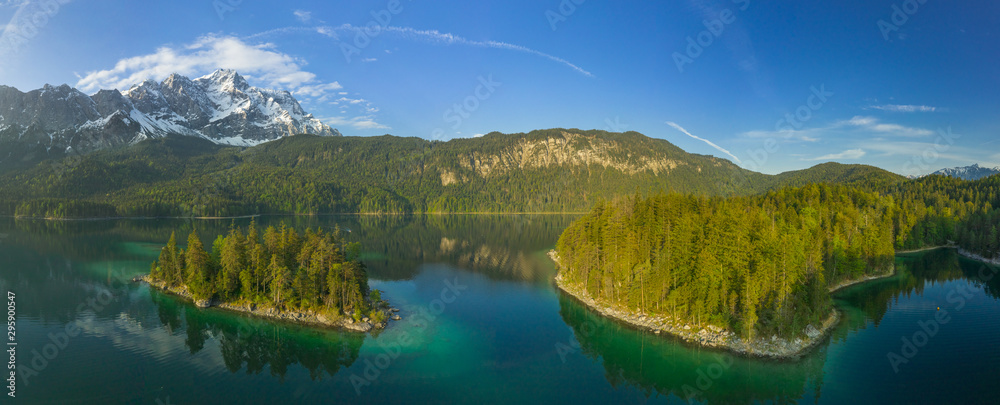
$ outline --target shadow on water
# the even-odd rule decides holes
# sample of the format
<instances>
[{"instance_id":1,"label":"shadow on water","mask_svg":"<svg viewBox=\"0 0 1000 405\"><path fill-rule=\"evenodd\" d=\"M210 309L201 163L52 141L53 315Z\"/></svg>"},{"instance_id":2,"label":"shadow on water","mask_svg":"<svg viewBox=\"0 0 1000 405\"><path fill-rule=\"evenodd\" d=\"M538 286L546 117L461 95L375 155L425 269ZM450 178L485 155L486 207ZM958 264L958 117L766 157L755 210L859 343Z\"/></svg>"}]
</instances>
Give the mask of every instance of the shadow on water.
<instances>
[{"instance_id":1,"label":"shadow on water","mask_svg":"<svg viewBox=\"0 0 1000 405\"><path fill-rule=\"evenodd\" d=\"M638 330L597 314L570 296L559 294L560 314L565 322L572 328L574 337L579 345L578 351L593 361L602 361L607 381L614 387L629 385L637 387L649 397L656 395L712 404L747 403L758 401L767 401L773 403L794 403L811 398L810 391L817 393L822 385L823 369L826 356L823 348L796 362L765 361L741 357L720 351L692 347L667 336L661 336Z\"/></svg>"},{"instance_id":2,"label":"shadow on water","mask_svg":"<svg viewBox=\"0 0 1000 405\"><path fill-rule=\"evenodd\" d=\"M151 297L156 307L158 319L170 335L185 335L184 345L192 355L206 349L206 341L217 340L225 366L232 374L243 370L247 375L261 374L266 368L270 375L283 378L291 365L298 364L307 370L312 380L320 380L325 376L333 376L344 367L348 367L356 361L365 338L363 334L299 326L252 318L216 309L199 309L189 303L156 291L151 291Z\"/></svg>"}]
</instances>

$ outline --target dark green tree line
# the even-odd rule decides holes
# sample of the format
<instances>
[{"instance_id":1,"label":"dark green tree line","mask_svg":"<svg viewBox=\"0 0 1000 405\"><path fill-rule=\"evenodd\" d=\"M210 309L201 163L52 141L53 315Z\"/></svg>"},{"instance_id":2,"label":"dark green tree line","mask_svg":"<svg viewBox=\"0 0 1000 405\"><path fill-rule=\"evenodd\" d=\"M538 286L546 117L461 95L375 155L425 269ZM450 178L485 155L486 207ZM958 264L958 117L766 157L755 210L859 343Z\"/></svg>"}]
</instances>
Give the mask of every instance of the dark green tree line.
<instances>
[{"instance_id":1,"label":"dark green tree line","mask_svg":"<svg viewBox=\"0 0 1000 405\"><path fill-rule=\"evenodd\" d=\"M345 242L338 228L331 232L308 229L301 235L295 229L267 227L261 235L252 222L246 231L232 226L227 235L219 235L213 243L211 253L207 252L196 232L192 231L188 237L186 249L178 248L174 234L161 252L158 260L152 264L150 275L153 280L165 282L170 287L186 286L195 299L213 299L240 304L260 304L272 307L321 311L334 314L348 314L367 315L369 292L367 272L364 264L358 260L358 245Z\"/></svg>"}]
</instances>

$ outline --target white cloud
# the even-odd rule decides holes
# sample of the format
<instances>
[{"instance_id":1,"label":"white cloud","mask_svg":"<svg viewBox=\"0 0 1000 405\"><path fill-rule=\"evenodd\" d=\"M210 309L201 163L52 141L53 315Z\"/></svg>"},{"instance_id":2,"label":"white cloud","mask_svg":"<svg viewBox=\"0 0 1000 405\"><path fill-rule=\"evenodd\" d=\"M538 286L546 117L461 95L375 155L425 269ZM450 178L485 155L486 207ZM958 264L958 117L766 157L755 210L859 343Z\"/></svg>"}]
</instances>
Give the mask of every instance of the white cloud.
<instances>
[{"instance_id":1,"label":"white cloud","mask_svg":"<svg viewBox=\"0 0 1000 405\"><path fill-rule=\"evenodd\" d=\"M826 155L811 159L807 160L817 161L824 160L828 161L835 160L856 160L861 158L865 156L866 152L862 149L859 148L845 151L840 153Z\"/></svg>"},{"instance_id":2,"label":"white cloud","mask_svg":"<svg viewBox=\"0 0 1000 405\"><path fill-rule=\"evenodd\" d=\"M377 58L366 58L362 59L362 62L367 62L365 63L373 62L377 61Z\"/></svg>"},{"instance_id":3,"label":"white cloud","mask_svg":"<svg viewBox=\"0 0 1000 405\"><path fill-rule=\"evenodd\" d=\"M78 80L76 86L83 91L92 92L102 89L115 89L123 90L148 79L160 81L174 73L190 77L198 77L222 68L233 69L246 77L253 85L289 91L304 104L331 104L338 99L347 101L359 117L341 120L358 129L386 128L376 122L373 114L379 110L365 99L347 99L341 96L347 93L338 81L326 82L317 79L316 75L303 69L307 62L278 51L276 46L270 43L252 44L243 39L228 36L206 35L187 45L179 46L162 46L153 53L119 60L113 68L89 72Z\"/></svg>"},{"instance_id":4,"label":"white cloud","mask_svg":"<svg viewBox=\"0 0 1000 405\"><path fill-rule=\"evenodd\" d=\"M685 129L679 125L673 122L668 121L666 124L691 137L695 139L703 142L734 159L737 163L742 164L741 160L727 150L721 147L706 139L701 138L692 134Z\"/></svg>"},{"instance_id":5,"label":"white cloud","mask_svg":"<svg viewBox=\"0 0 1000 405\"><path fill-rule=\"evenodd\" d=\"M295 10L293 13L298 20L304 23L307 23L312 19L311 12L302 10Z\"/></svg>"},{"instance_id":6,"label":"white cloud","mask_svg":"<svg viewBox=\"0 0 1000 405\"><path fill-rule=\"evenodd\" d=\"M847 124L855 126L867 126L872 125L878 121L873 117L866 117L856 116L846 122Z\"/></svg>"},{"instance_id":7,"label":"white cloud","mask_svg":"<svg viewBox=\"0 0 1000 405\"><path fill-rule=\"evenodd\" d=\"M220 68L233 69L248 77L269 87L293 90L306 85L318 85L315 74L302 70L305 61L277 51L273 44L251 45L236 37L208 35L197 39L194 43L179 47L165 46L161 47L151 54L132 57L120 60L110 69L89 72L75 85L83 91L91 91L114 88L123 89L147 79L162 80L173 73L192 77L207 74Z\"/></svg>"},{"instance_id":8,"label":"white cloud","mask_svg":"<svg viewBox=\"0 0 1000 405\"><path fill-rule=\"evenodd\" d=\"M338 127L349 126L358 129L366 130L367 129L391 129L390 127L376 122L372 116L359 116L351 118L341 116L337 117L330 117L320 118L324 123L333 127Z\"/></svg>"},{"instance_id":9,"label":"white cloud","mask_svg":"<svg viewBox=\"0 0 1000 405\"><path fill-rule=\"evenodd\" d=\"M914 113L917 112L935 112L939 110L937 107L922 105L900 105L889 104L885 105L879 105L871 106L868 108L891 112Z\"/></svg>"},{"instance_id":10,"label":"white cloud","mask_svg":"<svg viewBox=\"0 0 1000 405\"><path fill-rule=\"evenodd\" d=\"M793 130L795 129L769 131L761 130L756 130L744 132L742 135L748 138L769 138L801 141L808 142L816 142L820 140L819 136L829 128L811 128L809 129Z\"/></svg>"},{"instance_id":11,"label":"white cloud","mask_svg":"<svg viewBox=\"0 0 1000 405\"><path fill-rule=\"evenodd\" d=\"M897 136L914 137L921 137L934 135L934 131L922 128L908 127L896 124L882 123L877 119L873 117L868 117L856 116L840 124L852 126L865 130Z\"/></svg>"},{"instance_id":12,"label":"white cloud","mask_svg":"<svg viewBox=\"0 0 1000 405\"><path fill-rule=\"evenodd\" d=\"M304 85L298 88L292 93L299 97L300 95L314 98L328 96L335 94L333 90L339 90L344 87L337 82L330 83L309 85Z\"/></svg>"}]
</instances>

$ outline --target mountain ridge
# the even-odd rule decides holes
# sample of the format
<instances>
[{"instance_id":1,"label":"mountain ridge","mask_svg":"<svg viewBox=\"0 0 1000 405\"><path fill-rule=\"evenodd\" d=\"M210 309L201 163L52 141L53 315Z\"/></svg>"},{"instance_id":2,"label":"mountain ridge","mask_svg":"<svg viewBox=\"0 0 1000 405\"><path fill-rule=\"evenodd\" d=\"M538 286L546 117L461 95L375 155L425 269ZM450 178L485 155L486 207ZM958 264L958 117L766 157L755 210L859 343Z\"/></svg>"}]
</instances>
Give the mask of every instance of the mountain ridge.
<instances>
[{"instance_id":1,"label":"mountain ridge","mask_svg":"<svg viewBox=\"0 0 1000 405\"><path fill-rule=\"evenodd\" d=\"M952 177L964 180L976 180L994 175L1000 173L1000 167L994 167L992 168L981 166L977 163L969 166L940 169L931 175L940 175Z\"/></svg>"},{"instance_id":2,"label":"mountain ridge","mask_svg":"<svg viewBox=\"0 0 1000 405\"><path fill-rule=\"evenodd\" d=\"M248 148L219 145L200 138L175 136L146 140L129 147L101 151L81 157L46 161L36 167L0 176L0 215L75 217L113 212L115 216L221 216L270 214L462 212L581 212L589 210L594 202L623 195L669 192L713 196L757 194L792 184L828 181L877 187L906 181L903 177L873 167L829 164L779 177L748 171L724 159L688 153L665 140L650 138L636 132L620 133L559 128L512 134L492 133L479 138L457 139L445 142L388 135L376 137L326 137L307 135L285 137ZM65 208L75 204L87 205L75 211Z\"/></svg>"},{"instance_id":3,"label":"mountain ridge","mask_svg":"<svg viewBox=\"0 0 1000 405\"><path fill-rule=\"evenodd\" d=\"M0 86L0 144L9 154L0 157L0 162L8 163L12 160L35 161L42 158L84 153L136 143L146 139L175 135L198 136L219 144L248 146L300 133L339 137L340 132L326 125L305 111L290 92L253 87L235 71L222 69L193 80L175 73L160 82L145 80L124 91L102 89L89 96L81 91L66 84L55 86L46 84L42 88L24 92L9 86Z\"/></svg>"}]
</instances>

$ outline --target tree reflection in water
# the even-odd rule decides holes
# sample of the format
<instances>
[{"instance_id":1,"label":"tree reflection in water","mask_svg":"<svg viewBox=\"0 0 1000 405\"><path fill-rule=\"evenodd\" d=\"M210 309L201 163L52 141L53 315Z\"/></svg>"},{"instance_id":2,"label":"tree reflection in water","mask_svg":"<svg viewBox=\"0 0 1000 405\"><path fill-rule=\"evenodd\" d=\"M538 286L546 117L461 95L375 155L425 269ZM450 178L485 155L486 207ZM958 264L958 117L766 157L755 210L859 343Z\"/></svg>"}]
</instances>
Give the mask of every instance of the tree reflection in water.
<instances>
[{"instance_id":1,"label":"tree reflection in water","mask_svg":"<svg viewBox=\"0 0 1000 405\"><path fill-rule=\"evenodd\" d=\"M169 333L174 334L185 333L185 344L192 355L204 349L206 340L213 338L219 342L222 358L227 369L233 374L245 368L246 374L260 374L267 366L271 375L283 378L291 365L298 364L308 370L313 380L323 379L324 375L333 376L342 368L348 367L357 360L365 335L357 333L301 326L255 318L240 314L216 309L199 309L188 303L156 291L151 291L152 300L157 307L159 319Z\"/></svg>"}]
</instances>

